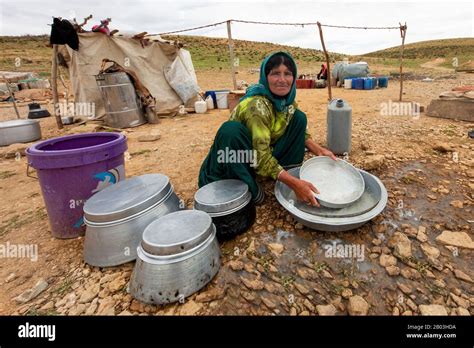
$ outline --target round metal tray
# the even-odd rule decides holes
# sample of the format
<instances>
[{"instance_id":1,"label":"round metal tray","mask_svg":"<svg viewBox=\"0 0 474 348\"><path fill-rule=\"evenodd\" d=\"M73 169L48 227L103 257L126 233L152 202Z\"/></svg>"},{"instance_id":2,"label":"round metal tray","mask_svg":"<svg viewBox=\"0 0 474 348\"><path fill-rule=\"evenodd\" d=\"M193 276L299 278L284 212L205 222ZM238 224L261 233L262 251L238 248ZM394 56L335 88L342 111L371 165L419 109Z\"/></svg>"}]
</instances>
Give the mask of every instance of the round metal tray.
<instances>
[{"instance_id":1,"label":"round metal tray","mask_svg":"<svg viewBox=\"0 0 474 348\"><path fill-rule=\"evenodd\" d=\"M334 214L349 214L345 216L323 216L301 210L301 206L296 199L293 191L285 184L279 181L276 183L274 192L277 200L295 219L304 225L312 229L323 231L346 231L358 228L378 215L383 211L387 203L388 197L387 191L384 185L378 178L367 172L359 170L368 188L365 190L364 195L360 198L364 201L368 198L367 202L357 202L357 207L349 207L344 209L336 210L332 209ZM376 199L378 190L380 190L380 198L375 206L369 210L365 211L372 203L368 203ZM288 171L293 177L299 177L300 168L293 168ZM329 209L321 208L320 214L328 213ZM355 216L356 210L360 210L360 214Z\"/></svg>"},{"instance_id":2,"label":"round metal tray","mask_svg":"<svg viewBox=\"0 0 474 348\"><path fill-rule=\"evenodd\" d=\"M365 188L365 182L358 170L350 164L345 161L338 159L335 161L328 157L324 156L318 156L310 159L303 163L300 172L300 178L313 184L318 189L320 193L315 195L321 205L330 208L343 208L357 201L363 195Z\"/></svg>"}]
</instances>

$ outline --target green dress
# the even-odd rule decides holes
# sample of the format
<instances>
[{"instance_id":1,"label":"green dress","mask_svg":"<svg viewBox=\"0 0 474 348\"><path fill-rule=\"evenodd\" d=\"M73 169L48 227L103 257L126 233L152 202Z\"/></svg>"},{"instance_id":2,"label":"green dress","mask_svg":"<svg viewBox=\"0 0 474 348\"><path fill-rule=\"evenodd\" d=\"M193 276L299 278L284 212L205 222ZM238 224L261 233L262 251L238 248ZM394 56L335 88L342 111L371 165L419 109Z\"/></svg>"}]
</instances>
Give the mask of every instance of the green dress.
<instances>
[{"instance_id":1,"label":"green dress","mask_svg":"<svg viewBox=\"0 0 474 348\"><path fill-rule=\"evenodd\" d=\"M275 179L283 168L300 165L303 161L305 150L305 141L310 137L307 131L307 117L298 107L294 100L296 93L295 80L289 94L285 99L275 98L269 91L268 84L263 72L260 77L259 85L249 87L246 94L231 114L229 120L223 123L219 129L209 152L200 169L198 185L201 187L209 183L224 179L239 179L247 183L255 203L260 203L263 199L263 193L256 181L256 174ZM264 67L270 56L262 63L261 72L265 71Z\"/></svg>"}]
</instances>

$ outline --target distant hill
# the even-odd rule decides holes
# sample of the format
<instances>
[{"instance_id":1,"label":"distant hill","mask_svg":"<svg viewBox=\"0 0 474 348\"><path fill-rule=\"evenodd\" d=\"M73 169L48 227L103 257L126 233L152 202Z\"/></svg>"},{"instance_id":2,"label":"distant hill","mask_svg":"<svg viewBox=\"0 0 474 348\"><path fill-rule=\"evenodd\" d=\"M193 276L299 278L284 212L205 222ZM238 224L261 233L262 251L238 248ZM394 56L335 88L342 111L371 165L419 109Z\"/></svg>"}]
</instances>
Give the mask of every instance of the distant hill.
<instances>
[{"instance_id":1,"label":"distant hill","mask_svg":"<svg viewBox=\"0 0 474 348\"><path fill-rule=\"evenodd\" d=\"M406 44L404 50L404 57L410 59L426 59L445 58L449 59L455 57L469 57L474 58L474 38L459 38L453 39L432 40ZM361 56L373 57L394 58L399 58L400 52L400 45L382 50L371 52Z\"/></svg>"},{"instance_id":2,"label":"distant hill","mask_svg":"<svg viewBox=\"0 0 474 348\"><path fill-rule=\"evenodd\" d=\"M288 51L296 60L298 64L307 62L312 63L325 60L324 54L321 50L309 49L263 42L240 40L233 40L235 56L239 58L239 64L242 66L249 66L258 67L265 56L274 51ZM194 65L197 67L229 67L229 56L228 43L226 38L216 38L196 36L175 36L169 35L161 37L168 40L178 40L185 44L185 48L189 50L193 58ZM331 60L342 60L346 55L338 53L330 53Z\"/></svg>"}]
</instances>

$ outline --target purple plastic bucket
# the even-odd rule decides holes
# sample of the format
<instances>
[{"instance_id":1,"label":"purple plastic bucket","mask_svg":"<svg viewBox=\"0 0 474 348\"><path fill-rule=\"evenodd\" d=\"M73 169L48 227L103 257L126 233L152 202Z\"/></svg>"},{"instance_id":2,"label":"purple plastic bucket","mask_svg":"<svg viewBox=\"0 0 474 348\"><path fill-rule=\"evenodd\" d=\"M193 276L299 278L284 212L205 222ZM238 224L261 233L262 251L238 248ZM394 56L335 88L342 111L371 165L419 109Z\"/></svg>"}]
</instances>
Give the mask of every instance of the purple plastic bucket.
<instances>
[{"instance_id":1,"label":"purple plastic bucket","mask_svg":"<svg viewBox=\"0 0 474 348\"><path fill-rule=\"evenodd\" d=\"M100 190L125 178L124 153L127 149L126 137L119 133L100 132L96 133L86 133L54 138L34 144L26 150L28 165L36 169L50 223L53 236L57 238L74 238L85 234L85 226L83 222L83 206L86 200Z\"/></svg>"}]
</instances>

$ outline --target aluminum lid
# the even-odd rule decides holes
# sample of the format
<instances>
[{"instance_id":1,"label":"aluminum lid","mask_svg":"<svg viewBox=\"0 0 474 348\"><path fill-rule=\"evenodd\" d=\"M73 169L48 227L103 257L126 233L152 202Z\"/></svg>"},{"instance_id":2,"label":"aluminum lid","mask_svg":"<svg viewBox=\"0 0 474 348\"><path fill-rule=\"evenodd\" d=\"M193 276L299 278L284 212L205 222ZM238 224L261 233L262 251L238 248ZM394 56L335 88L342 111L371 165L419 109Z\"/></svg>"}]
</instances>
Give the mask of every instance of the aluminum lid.
<instances>
[{"instance_id":1,"label":"aluminum lid","mask_svg":"<svg viewBox=\"0 0 474 348\"><path fill-rule=\"evenodd\" d=\"M194 207L195 209L204 211L214 216L220 213L225 213L229 214L236 211L251 201L251 194L247 184L240 180L232 179L224 179L226 180L215 181L200 188L196 193L194 197Z\"/></svg>"},{"instance_id":2,"label":"aluminum lid","mask_svg":"<svg viewBox=\"0 0 474 348\"><path fill-rule=\"evenodd\" d=\"M165 199L169 193L173 189L168 177L162 174L146 174L121 181L102 190L88 199L84 206L84 216L87 221L92 222L110 222L120 220L141 212Z\"/></svg>"},{"instance_id":3,"label":"aluminum lid","mask_svg":"<svg viewBox=\"0 0 474 348\"><path fill-rule=\"evenodd\" d=\"M147 226L143 234L141 245L144 251L152 255L161 256L177 255L192 249L200 245L206 241L213 232L214 229L211 217L207 213L196 210L182 210L165 215L157 219Z\"/></svg>"}]
</instances>

